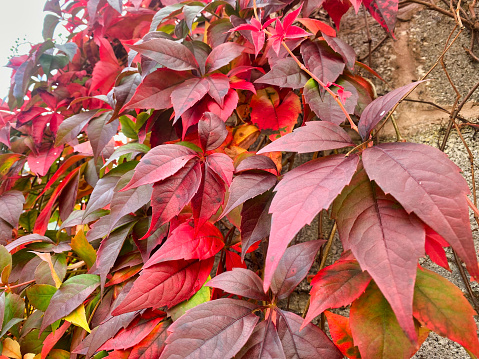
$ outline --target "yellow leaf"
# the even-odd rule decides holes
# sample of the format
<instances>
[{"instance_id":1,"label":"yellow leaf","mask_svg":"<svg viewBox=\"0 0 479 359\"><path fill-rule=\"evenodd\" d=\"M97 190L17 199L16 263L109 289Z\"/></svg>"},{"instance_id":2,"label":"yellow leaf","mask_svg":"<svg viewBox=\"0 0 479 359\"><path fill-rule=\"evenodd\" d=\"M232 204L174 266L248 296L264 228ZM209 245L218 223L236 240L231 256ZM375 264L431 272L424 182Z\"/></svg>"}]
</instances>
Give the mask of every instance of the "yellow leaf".
<instances>
[{"instance_id":1,"label":"yellow leaf","mask_svg":"<svg viewBox=\"0 0 479 359\"><path fill-rule=\"evenodd\" d=\"M32 251L31 252L35 254L42 260L48 263L52 276L53 279L55 283L56 288L58 288L61 286L62 282L58 276L55 270L51 259L51 255L48 253L43 253Z\"/></svg>"},{"instance_id":2,"label":"yellow leaf","mask_svg":"<svg viewBox=\"0 0 479 359\"><path fill-rule=\"evenodd\" d=\"M85 308L83 304L80 305L80 306L67 316L63 318L65 319L65 320L77 326L82 328L88 332L89 333L91 332L90 331L86 317Z\"/></svg>"},{"instance_id":3,"label":"yellow leaf","mask_svg":"<svg viewBox=\"0 0 479 359\"><path fill-rule=\"evenodd\" d=\"M9 358L22 359L21 351L20 350L20 346L18 342L10 338L6 338L3 342L3 346L2 355L9 357Z\"/></svg>"},{"instance_id":4,"label":"yellow leaf","mask_svg":"<svg viewBox=\"0 0 479 359\"><path fill-rule=\"evenodd\" d=\"M96 260L96 252L86 238L83 230L81 228L77 233L71 241L71 247L87 265L88 269L92 267Z\"/></svg>"},{"instance_id":5,"label":"yellow leaf","mask_svg":"<svg viewBox=\"0 0 479 359\"><path fill-rule=\"evenodd\" d=\"M245 125L238 126L235 132L234 137L233 144L244 149L248 149L256 140L260 134L259 130L255 125L243 124Z\"/></svg>"},{"instance_id":6,"label":"yellow leaf","mask_svg":"<svg viewBox=\"0 0 479 359\"><path fill-rule=\"evenodd\" d=\"M35 358L35 354L33 353L28 353L24 355L23 358L24 359L33 359Z\"/></svg>"}]
</instances>

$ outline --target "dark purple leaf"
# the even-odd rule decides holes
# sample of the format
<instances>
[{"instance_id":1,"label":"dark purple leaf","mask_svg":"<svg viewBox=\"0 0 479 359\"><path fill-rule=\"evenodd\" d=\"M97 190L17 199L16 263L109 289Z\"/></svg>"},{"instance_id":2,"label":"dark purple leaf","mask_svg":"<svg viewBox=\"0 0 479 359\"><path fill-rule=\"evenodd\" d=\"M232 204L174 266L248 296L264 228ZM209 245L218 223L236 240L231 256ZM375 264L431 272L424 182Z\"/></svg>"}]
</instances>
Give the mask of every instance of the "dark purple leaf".
<instances>
[{"instance_id":1,"label":"dark purple leaf","mask_svg":"<svg viewBox=\"0 0 479 359\"><path fill-rule=\"evenodd\" d=\"M214 71L230 63L234 59L242 54L244 50L244 46L233 42L226 42L215 47L209 55L206 61L206 72L209 73Z\"/></svg>"},{"instance_id":2,"label":"dark purple leaf","mask_svg":"<svg viewBox=\"0 0 479 359\"><path fill-rule=\"evenodd\" d=\"M23 205L25 201L24 195L20 191L14 190L10 190L0 195L0 207L1 209L0 214L0 218L15 228L17 227L20 216L23 211Z\"/></svg>"},{"instance_id":3,"label":"dark purple leaf","mask_svg":"<svg viewBox=\"0 0 479 359\"><path fill-rule=\"evenodd\" d=\"M135 45L127 45L132 49L149 58L170 69L178 71L197 70L199 67L197 62L194 56L188 48L182 44L174 41L162 38L157 38Z\"/></svg>"},{"instance_id":4,"label":"dark purple leaf","mask_svg":"<svg viewBox=\"0 0 479 359\"><path fill-rule=\"evenodd\" d=\"M96 116L100 112L97 110L92 110L94 111L82 112L72 116L64 120L60 125L57 131L55 143L55 147L58 147L71 141L77 138L78 135L89 121Z\"/></svg>"},{"instance_id":5,"label":"dark purple leaf","mask_svg":"<svg viewBox=\"0 0 479 359\"><path fill-rule=\"evenodd\" d=\"M244 171L253 170L262 170L277 173L277 169L276 165L270 157L264 156L255 155L244 158L239 164L236 168L236 174Z\"/></svg>"},{"instance_id":6,"label":"dark purple leaf","mask_svg":"<svg viewBox=\"0 0 479 359\"><path fill-rule=\"evenodd\" d=\"M290 312L281 311L277 328L278 334L280 339L287 359L316 359L320 358L337 359L342 359L343 355L323 332L316 326L310 323L299 331L303 320L300 316Z\"/></svg>"},{"instance_id":7,"label":"dark purple leaf","mask_svg":"<svg viewBox=\"0 0 479 359\"><path fill-rule=\"evenodd\" d=\"M309 76L303 71L299 67L295 60L290 57L279 60L272 68L269 72L255 81L255 83L263 83L276 86L295 89L302 88L306 83L309 79Z\"/></svg>"},{"instance_id":8,"label":"dark purple leaf","mask_svg":"<svg viewBox=\"0 0 479 359\"><path fill-rule=\"evenodd\" d=\"M326 241L322 240L318 240L316 241L310 241L294 245L286 249L280 261L272 279L271 286L271 290L279 300L288 297L300 282L304 279L313 263L317 252L321 246Z\"/></svg>"},{"instance_id":9,"label":"dark purple leaf","mask_svg":"<svg viewBox=\"0 0 479 359\"><path fill-rule=\"evenodd\" d=\"M215 114L210 112L206 112L201 119L198 124L198 133L201 145L204 151L208 151L213 150L217 148L223 143L226 138L228 134L224 121Z\"/></svg>"},{"instance_id":10,"label":"dark purple leaf","mask_svg":"<svg viewBox=\"0 0 479 359\"><path fill-rule=\"evenodd\" d=\"M204 78L193 78L187 80L180 84L173 90L171 94L171 98L173 106L175 113L175 121L187 110L197 103L199 101L208 93L209 87L209 81Z\"/></svg>"},{"instance_id":11,"label":"dark purple leaf","mask_svg":"<svg viewBox=\"0 0 479 359\"><path fill-rule=\"evenodd\" d=\"M226 205L221 216L223 217L235 208L249 199L257 196L267 191L276 184L277 178L275 175L268 173L245 173L234 178L230 187L230 194Z\"/></svg>"},{"instance_id":12,"label":"dark purple leaf","mask_svg":"<svg viewBox=\"0 0 479 359\"><path fill-rule=\"evenodd\" d=\"M325 39L328 44L333 50L341 55L348 68L352 71L354 69L354 65L356 61L356 54L353 48L348 44L344 42L344 41L337 37L328 36L327 34L322 33L323 38Z\"/></svg>"},{"instance_id":13,"label":"dark purple leaf","mask_svg":"<svg viewBox=\"0 0 479 359\"><path fill-rule=\"evenodd\" d=\"M197 358L222 359L234 357L248 340L259 318L253 312L257 307L256 305L245 301L230 299L220 299L201 304L191 309L169 327L170 335L166 341L167 345L159 359L188 358Z\"/></svg>"},{"instance_id":14,"label":"dark purple leaf","mask_svg":"<svg viewBox=\"0 0 479 359\"><path fill-rule=\"evenodd\" d=\"M267 320L259 323L255 328L247 343L236 357L238 359L286 359L281 342L276 329L271 320Z\"/></svg>"},{"instance_id":15,"label":"dark purple leaf","mask_svg":"<svg viewBox=\"0 0 479 359\"><path fill-rule=\"evenodd\" d=\"M396 89L383 96L381 96L376 99L367 106L362 113L358 125L359 133L363 139L367 139L374 128L381 120L385 116L386 116L393 107L411 90L424 81L417 81Z\"/></svg>"},{"instance_id":16,"label":"dark purple leaf","mask_svg":"<svg viewBox=\"0 0 479 359\"><path fill-rule=\"evenodd\" d=\"M225 272L218 275L208 282L207 286L220 289L228 293L262 301L269 301L268 297L264 292L262 286L262 281L257 274L250 270L242 268L235 268L231 271Z\"/></svg>"},{"instance_id":17,"label":"dark purple leaf","mask_svg":"<svg viewBox=\"0 0 479 359\"><path fill-rule=\"evenodd\" d=\"M305 64L307 68L325 84L334 82L343 72L345 65L341 57L330 49L325 42L314 42L307 40L301 44L301 53Z\"/></svg>"},{"instance_id":18,"label":"dark purple leaf","mask_svg":"<svg viewBox=\"0 0 479 359\"><path fill-rule=\"evenodd\" d=\"M281 137L258 151L258 154L262 153L278 151L286 151L304 153L336 149L345 147L354 146L353 142L346 132L339 126L331 122L319 121L307 122L305 126L297 128L294 132Z\"/></svg>"}]
</instances>

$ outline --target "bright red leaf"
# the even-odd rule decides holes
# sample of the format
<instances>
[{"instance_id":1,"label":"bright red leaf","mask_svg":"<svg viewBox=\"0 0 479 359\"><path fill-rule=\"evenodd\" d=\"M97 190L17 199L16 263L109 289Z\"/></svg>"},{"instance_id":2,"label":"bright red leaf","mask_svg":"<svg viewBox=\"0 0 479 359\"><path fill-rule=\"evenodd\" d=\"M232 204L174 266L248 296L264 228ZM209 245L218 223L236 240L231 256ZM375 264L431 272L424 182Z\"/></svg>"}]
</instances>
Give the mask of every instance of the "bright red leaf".
<instances>
[{"instance_id":1,"label":"bright red leaf","mask_svg":"<svg viewBox=\"0 0 479 359\"><path fill-rule=\"evenodd\" d=\"M330 333L335 344L345 356L351 359L361 359L358 348L354 344L350 327L349 322L349 318L327 311L324 312L326 316Z\"/></svg>"}]
</instances>

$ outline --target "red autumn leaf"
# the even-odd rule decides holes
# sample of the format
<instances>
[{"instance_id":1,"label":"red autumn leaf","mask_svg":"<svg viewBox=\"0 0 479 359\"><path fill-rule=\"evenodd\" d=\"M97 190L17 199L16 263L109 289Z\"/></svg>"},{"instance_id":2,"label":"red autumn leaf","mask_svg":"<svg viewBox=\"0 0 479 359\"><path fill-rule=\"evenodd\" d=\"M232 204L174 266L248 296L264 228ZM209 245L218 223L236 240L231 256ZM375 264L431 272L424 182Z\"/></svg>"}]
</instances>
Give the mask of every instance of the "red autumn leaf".
<instances>
[{"instance_id":1,"label":"red autumn leaf","mask_svg":"<svg viewBox=\"0 0 479 359\"><path fill-rule=\"evenodd\" d=\"M447 241L455 250L465 263L469 271L475 278L479 278L479 269L471 233L466 195L470 192L466 181L459 173L460 169L442 152L432 147L420 144L408 143L390 143L372 147L363 152L363 163L369 177L373 180L385 191L397 199L408 213L413 212L423 221Z\"/></svg>"},{"instance_id":2,"label":"red autumn leaf","mask_svg":"<svg viewBox=\"0 0 479 359\"><path fill-rule=\"evenodd\" d=\"M450 282L436 273L425 269L418 269L415 286L413 307L414 309L414 317L420 321L423 325L439 334L459 343L469 350L475 355L479 356L479 342L476 334L477 326L474 320L475 312L465 297L460 289Z\"/></svg>"},{"instance_id":3,"label":"red autumn leaf","mask_svg":"<svg viewBox=\"0 0 479 359\"><path fill-rule=\"evenodd\" d=\"M304 41L301 46L301 54L306 67L325 84L330 83L334 83L336 80L343 72L345 65L340 55L336 53L327 45L325 41Z\"/></svg>"},{"instance_id":4,"label":"red autumn leaf","mask_svg":"<svg viewBox=\"0 0 479 359\"><path fill-rule=\"evenodd\" d=\"M255 329L247 342L236 358L240 359L253 358L267 358L286 359L281 342L276 329L271 320L265 320L256 325Z\"/></svg>"},{"instance_id":5,"label":"red autumn leaf","mask_svg":"<svg viewBox=\"0 0 479 359\"><path fill-rule=\"evenodd\" d=\"M396 358L409 359L417 350L420 343L413 344L404 333L396 318L388 302L374 282L371 282L364 294L352 304L350 312L350 326L354 341L354 344L358 346L362 358ZM416 337L418 337L418 328L413 328Z\"/></svg>"},{"instance_id":6,"label":"red autumn leaf","mask_svg":"<svg viewBox=\"0 0 479 359\"><path fill-rule=\"evenodd\" d=\"M264 289L269 288L274 273L281 258L289 243L303 226L310 223L321 210L328 209L333 200L350 181L358 165L359 158L353 155L346 158L342 155L334 155L329 157L319 158L302 165L287 173L275 188L276 193L270 208L272 215L272 225L266 262L264 281Z\"/></svg>"},{"instance_id":7,"label":"red autumn leaf","mask_svg":"<svg viewBox=\"0 0 479 359\"><path fill-rule=\"evenodd\" d=\"M329 330L332 337L334 343L345 356L351 359L360 359L361 357L357 346L354 345L353 339L349 323L349 318L327 311L325 313L328 323Z\"/></svg>"},{"instance_id":8,"label":"red autumn leaf","mask_svg":"<svg viewBox=\"0 0 479 359\"><path fill-rule=\"evenodd\" d=\"M76 179L80 171L81 167L77 167L68 174L64 179L53 191L49 200L36 219L34 228L33 232L37 234L44 235L47 229L49 221L51 216L51 212L55 203L62 192L63 189L66 188L71 181Z\"/></svg>"},{"instance_id":9,"label":"red autumn leaf","mask_svg":"<svg viewBox=\"0 0 479 359\"><path fill-rule=\"evenodd\" d=\"M242 54L245 48L245 47L236 43L232 42L226 42L215 47L211 52L207 58L206 61L205 69L208 74L230 63L234 59Z\"/></svg>"},{"instance_id":10,"label":"red autumn leaf","mask_svg":"<svg viewBox=\"0 0 479 359\"><path fill-rule=\"evenodd\" d=\"M337 308L348 305L358 298L365 290L371 279L370 275L362 270L356 261L343 261L341 260L319 271L311 282L312 288L310 293L311 297L310 305L303 326L310 322L327 308Z\"/></svg>"},{"instance_id":11,"label":"red autumn leaf","mask_svg":"<svg viewBox=\"0 0 479 359\"><path fill-rule=\"evenodd\" d=\"M245 171L256 170L262 170L273 174L278 176L278 171L276 165L271 158L265 156L253 155L243 159L237 166L235 171L237 174Z\"/></svg>"},{"instance_id":12,"label":"red autumn leaf","mask_svg":"<svg viewBox=\"0 0 479 359\"><path fill-rule=\"evenodd\" d=\"M209 168L213 171L229 186L230 186L233 178L234 168L233 162L230 157L223 153L212 153L206 157L206 162Z\"/></svg>"},{"instance_id":13,"label":"red autumn leaf","mask_svg":"<svg viewBox=\"0 0 479 359\"><path fill-rule=\"evenodd\" d=\"M310 31L314 34L317 34L319 30L320 32L321 30L322 35L328 35L326 36L336 37L336 32L331 26L324 22L316 19L306 18L298 18L297 20L303 25Z\"/></svg>"},{"instance_id":14,"label":"red autumn leaf","mask_svg":"<svg viewBox=\"0 0 479 359\"><path fill-rule=\"evenodd\" d=\"M234 268L238 268L247 269L247 267L245 263L242 259L240 255L233 251L229 250L227 250L225 254L225 266L227 271L232 271Z\"/></svg>"},{"instance_id":15,"label":"red autumn leaf","mask_svg":"<svg viewBox=\"0 0 479 359\"><path fill-rule=\"evenodd\" d=\"M397 13L398 13L398 6L399 0L394 0L385 2L374 0L363 0L364 5L374 19L383 27L394 37L393 31L395 26Z\"/></svg>"},{"instance_id":16,"label":"red autumn leaf","mask_svg":"<svg viewBox=\"0 0 479 359\"><path fill-rule=\"evenodd\" d=\"M262 153L278 151L286 151L304 153L328 150L352 146L354 145L348 134L339 126L331 122L319 121L307 122L305 126L297 128L293 132L282 137L274 141L257 152L258 154Z\"/></svg>"},{"instance_id":17,"label":"red autumn leaf","mask_svg":"<svg viewBox=\"0 0 479 359\"><path fill-rule=\"evenodd\" d=\"M276 86L289 88L296 89L304 87L309 78L309 77L305 72L301 70L296 61L289 57L288 58L282 59L275 63L271 70L263 76L256 80L255 83L263 83Z\"/></svg>"},{"instance_id":18,"label":"red autumn leaf","mask_svg":"<svg viewBox=\"0 0 479 359\"><path fill-rule=\"evenodd\" d=\"M280 47L282 42L287 39L295 39L302 38L312 35L301 28L293 25L292 24L296 19L298 15L302 8L301 4L297 9L289 13L284 17L282 22L276 17L275 28L270 30L271 34L267 41L271 41L271 45L276 54L279 54Z\"/></svg>"},{"instance_id":19,"label":"red autumn leaf","mask_svg":"<svg viewBox=\"0 0 479 359\"><path fill-rule=\"evenodd\" d=\"M338 29L340 28L340 21L344 14L348 11L351 6L351 2L348 0L325 0L322 4L324 9L326 10ZM352 0L355 1L357 0Z\"/></svg>"},{"instance_id":20,"label":"red autumn leaf","mask_svg":"<svg viewBox=\"0 0 479 359\"><path fill-rule=\"evenodd\" d=\"M269 88L258 90L252 99L250 105L252 109L251 114L251 121L261 130L266 130L279 131L289 133L297 122L298 116L301 112L301 103L298 96L292 92L289 93L280 104L280 97L276 90Z\"/></svg>"},{"instance_id":21,"label":"red autumn leaf","mask_svg":"<svg viewBox=\"0 0 479 359\"><path fill-rule=\"evenodd\" d=\"M187 110L193 106L199 101L208 93L209 89L209 81L204 78L191 78L178 85L174 89L171 94L171 98L173 106L175 113L175 121Z\"/></svg>"},{"instance_id":22,"label":"red autumn leaf","mask_svg":"<svg viewBox=\"0 0 479 359\"><path fill-rule=\"evenodd\" d=\"M129 359L155 359L159 358L162 351L164 347L164 343L167 337L167 330L170 324L169 322L165 321L166 322L159 323L141 342L134 346L130 354Z\"/></svg>"},{"instance_id":23,"label":"red autumn leaf","mask_svg":"<svg viewBox=\"0 0 479 359\"><path fill-rule=\"evenodd\" d=\"M448 262L445 251L443 247L449 247L449 244L445 240L429 227L426 227L426 234L425 249L426 253L430 258L433 262L450 271L451 271Z\"/></svg>"},{"instance_id":24,"label":"red autumn leaf","mask_svg":"<svg viewBox=\"0 0 479 359\"><path fill-rule=\"evenodd\" d=\"M374 128L381 120L385 116L386 116L393 107L411 90L424 81L417 81L419 82L414 82L396 89L383 96L377 98L366 107L362 113L358 125L359 133L363 139L367 139Z\"/></svg>"},{"instance_id":25,"label":"red autumn leaf","mask_svg":"<svg viewBox=\"0 0 479 359\"><path fill-rule=\"evenodd\" d=\"M176 87L178 85L186 80L191 78L191 73L175 71L165 68L160 68L145 77L138 87L135 93L129 102L124 106L126 109L135 108L150 108L159 110L172 107L171 94Z\"/></svg>"},{"instance_id":26,"label":"red autumn leaf","mask_svg":"<svg viewBox=\"0 0 479 359\"><path fill-rule=\"evenodd\" d=\"M86 157L87 156L81 155L73 155L64 161L50 179L45 186L43 190L39 195L40 196L44 194L52 185L59 177L66 173L69 168L74 164L82 159Z\"/></svg>"},{"instance_id":27,"label":"red autumn leaf","mask_svg":"<svg viewBox=\"0 0 479 359\"><path fill-rule=\"evenodd\" d=\"M279 320L277 327L278 334L280 338L286 358L319 358L342 359L343 357L341 353L330 340L325 333L321 331L318 327L310 323L300 330L303 319L299 316L293 313L284 311L280 311Z\"/></svg>"},{"instance_id":28,"label":"red autumn leaf","mask_svg":"<svg viewBox=\"0 0 479 359\"><path fill-rule=\"evenodd\" d=\"M199 66L192 52L184 45L168 39L161 38L157 38L135 45L127 45L132 49L149 58L170 69L178 71L197 70Z\"/></svg>"},{"instance_id":29,"label":"red autumn leaf","mask_svg":"<svg viewBox=\"0 0 479 359\"><path fill-rule=\"evenodd\" d=\"M165 145L157 146L150 150L140 161L130 182L122 191L137 187L146 184L157 182L165 179L173 175L186 165L188 161L197 156L196 152L184 146L173 144L167 144Z\"/></svg>"},{"instance_id":30,"label":"red autumn leaf","mask_svg":"<svg viewBox=\"0 0 479 359\"><path fill-rule=\"evenodd\" d=\"M191 200L197 191L201 183L202 174L201 170L201 166L198 161L192 160L187 163L186 166L181 169L174 175L155 183L151 197L152 215L150 228L143 238L145 238L152 234L152 231L171 220L174 216L178 215L181 211Z\"/></svg>"},{"instance_id":31,"label":"red autumn leaf","mask_svg":"<svg viewBox=\"0 0 479 359\"><path fill-rule=\"evenodd\" d=\"M310 241L292 246L286 249L278 265L271 282L271 291L275 294L276 298L280 300L288 297L296 287L307 275L315 259L317 251L325 241L321 240L322 241Z\"/></svg>"},{"instance_id":32,"label":"red autumn leaf","mask_svg":"<svg viewBox=\"0 0 479 359\"><path fill-rule=\"evenodd\" d=\"M195 227L199 228L215 214L223 203L226 190L224 181L205 163L202 166L202 178L198 190L192 199L191 204L195 221Z\"/></svg>"},{"instance_id":33,"label":"red autumn leaf","mask_svg":"<svg viewBox=\"0 0 479 359\"><path fill-rule=\"evenodd\" d=\"M209 84L208 93L220 106L224 106L224 99L230 89L230 79L225 75L216 73L209 76L205 77Z\"/></svg>"},{"instance_id":34,"label":"red autumn leaf","mask_svg":"<svg viewBox=\"0 0 479 359\"><path fill-rule=\"evenodd\" d=\"M30 121L32 121L46 111L44 108L35 106L27 110L18 113L16 117L16 124L17 126L21 126L25 124Z\"/></svg>"},{"instance_id":35,"label":"red autumn leaf","mask_svg":"<svg viewBox=\"0 0 479 359\"><path fill-rule=\"evenodd\" d=\"M206 280L211 271L214 261L214 257L203 261L193 260L188 261L180 260L168 262L164 262L143 270L139 278L135 281L132 289L123 301L111 314L116 315L146 308L156 308L166 306L170 308L194 295L201 287Z\"/></svg>"},{"instance_id":36,"label":"red autumn leaf","mask_svg":"<svg viewBox=\"0 0 479 359\"><path fill-rule=\"evenodd\" d=\"M191 357L217 359L231 358L235 356L247 341L251 334L259 318L253 312L257 307L254 303L231 299L219 299L201 304L191 309L172 324L169 328L170 335L167 339L167 344L160 358L165 359L180 357L184 358Z\"/></svg>"},{"instance_id":37,"label":"red autumn leaf","mask_svg":"<svg viewBox=\"0 0 479 359\"><path fill-rule=\"evenodd\" d=\"M225 272L218 275L207 283L207 286L220 289L228 293L262 301L269 301L269 297L264 292L262 286L262 281L257 274L250 270L241 268L235 268L231 271Z\"/></svg>"},{"instance_id":38,"label":"red autumn leaf","mask_svg":"<svg viewBox=\"0 0 479 359\"><path fill-rule=\"evenodd\" d=\"M15 249L26 244L37 242L55 243L52 240L47 237L36 234L28 234L30 235L23 236L16 239L5 246L6 247L7 251L11 252Z\"/></svg>"},{"instance_id":39,"label":"red autumn leaf","mask_svg":"<svg viewBox=\"0 0 479 359\"><path fill-rule=\"evenodd\" d=\"M45 359L57 342L61 339L63 335L70 326L70 322L66 321L58 328L58 329L51 333L45 338L41 351L41 359Z\"/></svg>"},{"instance_id":40,"label":"red autumn leaf","mask_svg":"<svg viewBox=\"0 0 479 359\"><path fill-rule=\"evenodd\" d=\"M375 281L390 304L400 324L411 340L417 340L412 317L412 307L410 299L413 295L416 270L418 259L424 255L425 228L415 215L410 215L390 196L383 193L380 188L367 177L365 171L361 169L337 199L333 207L333 216L337 221L339 233L345 249L350 249L360 265L362 270L366 270Z\"/></svg>"},{"instance_id":41,"label":"red autumn leaf","mask_svg":"<svg viewBox=\"0 0 479 359\"><path fill-rule=\"evenodd\" d=\"M230 187L230 194L226 205L221 216L223 217L232 210L249 199L257 196L265 192L275 185L277 180L276 176L269 173L245 173L234 178Z\"/></svg>"},{"instance_id":42,"label":"red autumn leaf","mask_svg":"<svg viewBox=\"0 0 479 359\"><path fill-rule=\"evenodd\" d=\"M204 151L208 151L213 150L217 148L223 143L227 136L228 132L225 125L223 120L213 113L210 112L206 112L201 119L198 124L198 134L201 145Z\"/></svg>"},{"instance_id":43,"label":"red autumn leaf","mask_svg":"<svg viewBox=\"0 0 479 359\"><path fill-rule=\"evenodd\" d=\"M115 335L115 337L110 339L103 344L98 350L111 350L126 349L134 346L138 344L149 335L152 330L165 318L161 316L150 318L139 318L131 323L127 328L123 329Z\"/></svg>"},{"instance_id":44,"label":"red autumn leaf","mask_svg":"<svg viewBox=\"0 0 479 359\"><path fill-rule=\"evenodd\" d=\"M269 213L269 207L271 199L271 191L262 194L246 201L243 205L241 213L241 223L240 227L241 235L241 251L243 260L245 255L253 245L269 235L271 227L271 216Z\"/></svg>"},{"instance_id":45,"label":"red autumn leaf","mask_svg":"<svg viewBox=\"0 0 479 359\"><path fill-rule=\"evenodd\" d=\"M228 32L238 31L243 34L247 31L251 35L246 37L253 45L255 49L255 57L260 52L264 45L265 39L265 34L264 30L275 20L274 18L268 20L263 24L253 17L250 24L245 23L235 27ZM235 18L239 21L244 21L243 19Z\"/></svg>"},{"instance_id":46,"label":"red autumn leaf","mask_svg":"<svg viewBox=\"0 0 479 359\"><path fill-rule=\"evenodd\" d=\"M223 237L220 231L212 224L207 222L198 229L194 228L194 222L190 221L181 224L173 230L167 239L145 264L143 268L149 268L156 264L168 261L183 259L185 260L196 259L204 260L212 257L224 247Z\"/></svg>"},{"instance_id":47,"label":"red autumn leaf","mask_svg":"<svg viewBox=\"0 0 479 359\"><path fill-rule=\"evenodd\" d=\"M98 89L102 93L107 93L111 89L115 82L116 78L121 73L121 67L108 40L102 37L98 37L99 45L100 61L97 62L93 70L90 92L94 91Z\"/></svg>"}]
</instances>

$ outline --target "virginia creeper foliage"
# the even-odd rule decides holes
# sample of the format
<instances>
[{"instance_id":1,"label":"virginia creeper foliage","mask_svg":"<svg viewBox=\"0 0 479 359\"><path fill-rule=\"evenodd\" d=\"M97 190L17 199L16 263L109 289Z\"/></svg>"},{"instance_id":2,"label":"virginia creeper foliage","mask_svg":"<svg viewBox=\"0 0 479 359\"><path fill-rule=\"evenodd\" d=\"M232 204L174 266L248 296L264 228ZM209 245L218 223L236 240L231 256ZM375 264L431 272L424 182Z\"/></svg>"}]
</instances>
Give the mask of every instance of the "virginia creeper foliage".
<instances>
[{"instance_id":1,"label":"virginia creeper foliage","mask_svg":"<svg viewBox=\"0 0 479 359\"><path fill-rule=\"evenodd\" d=\"M16 358L30 353L35 358L289 358L410 358L431 331L452 339L479 357L474 310L458 288L441 276L418 265L418 260L427 254L433 261L449 270L444 248L451 246L467 266L468 273L478 281L479 269L470 227L467 197L469 189L457 166L436 148L407 142L381 143L372 140L384 118L409 91L422 84L415 82L377 98L371 85L359 75L355 50L335 35L347 10L358 12L361 5L393 38L398 1L340 0L221 0L209 1L145 0L47 0L43 43L32 46L30 53L11 58L12 79L8 102L0 107L0 272L1 276L0 327L4 355ZM291 244L298 232L324 212L331 217L332 239L337 228L345 253L332 265L324 266L328 246L323 238ZM282 304L310 273L312 289L305 320ZM65 44L53 39L55 26L61 22L70 34ZM293 167L294 153L311 153L313 159ZM315 322L325 314L330 327L326 334ZM351 314L347 317L325 310L349 306ZM318 10L332 18L329 24L314 17Z\"/></svg>"}]
</instances>

